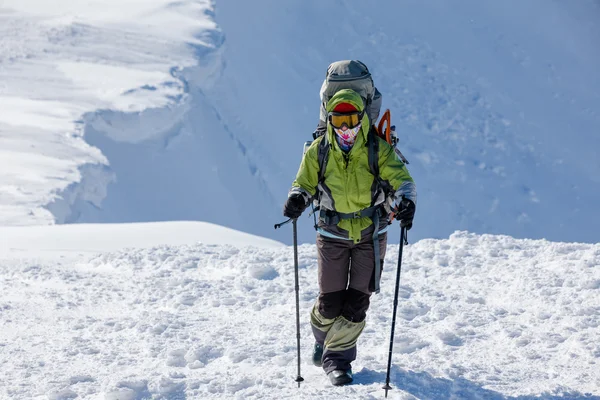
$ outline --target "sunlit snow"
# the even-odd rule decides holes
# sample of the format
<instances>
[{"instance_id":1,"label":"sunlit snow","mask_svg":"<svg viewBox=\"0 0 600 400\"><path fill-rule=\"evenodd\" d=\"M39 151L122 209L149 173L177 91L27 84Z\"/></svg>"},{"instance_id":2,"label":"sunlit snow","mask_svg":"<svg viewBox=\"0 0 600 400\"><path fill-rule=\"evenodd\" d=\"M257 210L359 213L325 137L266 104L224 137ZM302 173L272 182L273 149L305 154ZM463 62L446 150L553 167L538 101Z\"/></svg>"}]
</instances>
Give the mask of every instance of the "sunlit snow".
<instances>
[{"instance_id":1,"label":"sunlit snow","mask_svg":"<svg viewBox=\"0 0 600 400\"><path fill-rule=\"evenodd\" d=\"M299 248L302 373L305 381L297 388L293 248L205 224L197 242L89 254L78 242L89 233L95 242L114 249L122 240L118 225L99 231L93 226L77 225L68 232L51 228L61 239L62 250L40 246L34 241L0 253L0 399L132 399L153 398L180 399L383 398L398 246L388 247L381 294L374 296L354 367L356 384L343 388L333 388L322 370L308 362L313 341L307 315L318 292L315 245L304 245ZM400 290L391 382L394 388L389 399L464 399L541 398L600 399L600 374L600 246L515 239L506 236L478 235L458 232L443 240L422 240L405 248ZM150 246L157 233L164 233L167 243L175 227L165 224L144 226ZM143 247L143 235L139 235L136 246ZM38 227L25 227L33 236Z\"/></svg>"},{"instance_id":2,"label":"sunlit snow","mask_svg":"<svg viewBox=\"0 0 600 400\"><path fill-rule=\"evenodd\" d=\"M417 215L404 250L389 399L600 399L600 154L600 51L600 4L596 1L412 1L236 0L91 0L79 1L3 0L0 4L0 400L275 399L383 398L399 241L397 225L390 230L381 294L374 296L354 367L355 384L341 388L332 387L323 372L308 362L313 342L307 315L318 293L315 234L307 214L299 220L299 284L303 384L297 386L294 271L291 226L274 231L289 187L318 118L318 92L330 61L358 58L368 64L393 118L419 192Z\"/></svg>"}]
</instances>

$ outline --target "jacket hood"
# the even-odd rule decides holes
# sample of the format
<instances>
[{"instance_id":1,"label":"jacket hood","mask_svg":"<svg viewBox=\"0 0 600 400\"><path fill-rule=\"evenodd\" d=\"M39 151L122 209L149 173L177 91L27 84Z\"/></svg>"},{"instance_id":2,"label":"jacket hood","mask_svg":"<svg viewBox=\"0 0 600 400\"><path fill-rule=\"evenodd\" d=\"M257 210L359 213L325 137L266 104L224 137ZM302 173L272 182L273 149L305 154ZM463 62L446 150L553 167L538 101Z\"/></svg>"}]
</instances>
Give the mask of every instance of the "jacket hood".
<instances>
[{"instance_id":1,"label":"jacket hood","mask_svg":"<svg viewBox=\"0 0 600 400\"><path fill-rule=\"evenodd\" d=\"M327 103L326 110L329 114L339 103L347 103L351 104L360 112L365 111L365 105L361 96L353 90L349 89L342 89L335 94ZM367 113L365 112L361 121L361 134L355 143L354 146L366 143L367 137L370 127L370 122ZM335 143L333 147L339 148L335 139L331 124L327 120L328 139L331 143Z\"/></svg>"},{"instance_id":2,"label":"jacket hood","mask_svg":"<svg viewBox=\"0 0 600 400\"><path fill-rule=\"evenodd\" d=\"M327 103L326 108L327 112L331 112L335 107L341 103L347 103L352 104L360 113L365 109L365 105L361 96L356 92L350 89L342 89L335 94Z\"/></svg>"}]
</instances>

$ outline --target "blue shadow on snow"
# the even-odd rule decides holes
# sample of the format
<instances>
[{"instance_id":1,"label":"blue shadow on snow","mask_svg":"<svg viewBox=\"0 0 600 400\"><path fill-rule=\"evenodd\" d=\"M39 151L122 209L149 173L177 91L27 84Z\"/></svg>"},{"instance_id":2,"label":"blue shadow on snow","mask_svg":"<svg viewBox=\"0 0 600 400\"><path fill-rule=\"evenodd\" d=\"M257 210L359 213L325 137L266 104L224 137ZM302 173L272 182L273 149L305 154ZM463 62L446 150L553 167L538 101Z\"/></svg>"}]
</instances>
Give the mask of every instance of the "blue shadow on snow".
<instances>
[{"instance_id":1,"label":"blue shadow on snow","mask_svg":"<svg viewBox=\"0 0 600 400\"><path fill-rule=\"evenodd\" d=\"M391 378L390 385L394 388L390 392L402 390L420 399L427 400L459 399L472 400L495 399L521 400L600 400L600 396L575 392L567 392L559 394L541 394L537 396L525 396L509 397L495 391L483 388L478 384L462 378L452 380L443 378L436 378L425 372L416 372L403 370L398 367L394 366L390 374ZM386 377L386 373L364 368L353 375L355 384L379 384L383 387Z\"/></svg>"}]
</instances>

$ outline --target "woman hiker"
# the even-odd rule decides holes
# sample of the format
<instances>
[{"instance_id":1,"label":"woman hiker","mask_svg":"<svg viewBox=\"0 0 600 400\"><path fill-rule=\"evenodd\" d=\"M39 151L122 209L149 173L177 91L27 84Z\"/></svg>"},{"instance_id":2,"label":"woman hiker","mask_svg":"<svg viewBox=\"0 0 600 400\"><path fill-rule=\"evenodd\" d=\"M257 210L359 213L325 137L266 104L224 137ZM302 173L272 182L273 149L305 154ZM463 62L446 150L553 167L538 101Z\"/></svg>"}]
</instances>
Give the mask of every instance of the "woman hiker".
<instances>
[{"instance_id":1,"label":"woman hiker","mask_svg":"<svg viewBox=\"0 0 600 400\"><path fill-rule=\"evenodd\" d=\"M386 248L388 223L391 212L401 221L401 226L410 229L414 218L416 199L416 187L410 173L389 144L374 133L365 108L365 100L353 90L344 89L337 92L326 104L327 118L327 131L310 145L304 156L284 208L284 216L297 219L311 202L317 198L319 220L317 228L318 278L320 293L310 315L310 321L315 340L312 363L323 368L334 385L345 385L353 381L351 366L357 355L357 341L365 326L365 320L371 294L379 291L379 284Z\"/></svg>"}]
</instances>

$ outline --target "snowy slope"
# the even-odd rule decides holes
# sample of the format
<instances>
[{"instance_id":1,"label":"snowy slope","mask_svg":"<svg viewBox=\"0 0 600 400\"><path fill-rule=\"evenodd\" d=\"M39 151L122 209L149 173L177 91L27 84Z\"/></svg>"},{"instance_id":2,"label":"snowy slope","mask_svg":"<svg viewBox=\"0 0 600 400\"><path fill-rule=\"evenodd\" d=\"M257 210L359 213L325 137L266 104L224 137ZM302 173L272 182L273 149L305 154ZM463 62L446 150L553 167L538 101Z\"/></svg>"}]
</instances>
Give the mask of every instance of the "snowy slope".
<instances>
[{"instance_id":1,"label":"snowy slope","mask_svg":"<svg viewBox=\"0 0 600 400\"><path fill-rule=\"evenodd\" d=\"M114 124L103 112L113 117L120 115L135 119L135 128L127 130L123 124L106 133L116 142L138 143L154 139L164 140L164 131L175 125L188 108L184 81L178 76L185 67L194 66L199 76L202 72L198 58L202 52L209 53L215 49L214 35L218 34L217 27L210 17L211 5L209 1L185 1L174 3L164 0L121 2L117 1L54 2L5 0L0 5L0 33L3 38L0 50L0 104L3 110L0 120L1 155L0 160L0 220L2 224L21 225L77 222L83 210L100 208L107 193L108 185L121 179L102 151L89 145L84 136L86 128Z\"/></svg>"},{"instance_id":2,"label":"snowy slope","mask_svg":"<svg viewBox=\"0 0 600 400\"><path fill-rule=\"evenodd\" d=\"M137 223L125 224L75 224L51 226L0 227L0 256L7 257L32 256L46 258L68 253L82 254L115 251L125 248L145 248L163 245L176 246L200 242L213 245L217 244L221 245L233 243L240 245L263 247L282 247L282 243L208 223L189 221L178 221L174 222Z\"/></svg>"},{"instance_id":3,"label":"snowy slope","mask_svg":"<svg viewBox=\"0 0 600 400\"><path fill-rule=\"evenodd\" d=\"M316 124L319 89L327 64L337 59L358 58L368 63L391 111L419 189L419 209L412 237L446 237L456 229L553 240L598 242L599 202L600 55L598 48L600 6L593 0L570 2L538 0L485 2L465 0L451 6L445 1L379 1L376 7L355 1L322 2L318 0L192 1L73 1L5 0L0 5L0 213L1 225L21 225L84 222L136 222L198 219L273 238L277 237L271 226L280 217L281 207L300 160L301 148ZM315 242L310 222L300 224L302 242ZM332 27L331 16L341 22Z\"/></svg>"},{"instance_id":4,"label":"snowy slope","mask_svg":"<svg viewBox=\"0 0 600 400\"><path fill-rule=\"evenodd\" d=\"M0 253L0 399L182 399L383 398L397 253L397 245L388 248L382 293L374 297L365 330L359 342L359 356L354 365L356 384L342 388L332 388L321 370L308 363L312 341L307 316L316 294L316 248L307 244L299 248L302 363L303 386L297 389L293 255L292 248L228 233L230 244L165 245L88 255L77 251L76 235L62 234L64 250L55 249L52 257L38 257L36 244L31 240L29 254L14 250ZM555 399L600 399L600 245L558 243L458 232L443 240L423 240L405 247L391 381L394 387L389 399ZM218 240L223 233L206 225L204 233ZM102 234L107 242L119 237L109 230ZM92 228L80 225L79 236ZM151 245L154 228L147 227Z\"/></svg>"},{"instance_id":5,"label":"snowy slope","mask_svg":"<svg viewBox=\"0 0 600 400\"><path fill-rule=\"evenodd\" d=\"M291 181L298 165L301 146L314 128L317 116L318 91L329 62L339 59L358 58L368 64L384 97L384 107L390 108L420 193L415 228L411 233L415 238L446 237L458 228L483 233L506 233L512 236L572 241L598 242L600 190L600 140L600 53L598 49L600 6L597 1L493 1L464 0L456 4L442 0L426 1L385 1L369 6L357 1L322 2L317 0L285 2L261 0L254 2L218 2L216 19L227 38L224 56L227 62L219 92L214 95L228 121L240 121L236 128L243 136L266 137L273 146L274 167L260 163L261 172L269 172L270 183L276 178ZM263 128L265 103L275 119L270 130ZM302 239L311 240L310 224L306 224Z\"/></svg>"}]
</instances>

